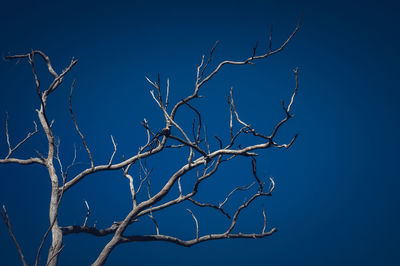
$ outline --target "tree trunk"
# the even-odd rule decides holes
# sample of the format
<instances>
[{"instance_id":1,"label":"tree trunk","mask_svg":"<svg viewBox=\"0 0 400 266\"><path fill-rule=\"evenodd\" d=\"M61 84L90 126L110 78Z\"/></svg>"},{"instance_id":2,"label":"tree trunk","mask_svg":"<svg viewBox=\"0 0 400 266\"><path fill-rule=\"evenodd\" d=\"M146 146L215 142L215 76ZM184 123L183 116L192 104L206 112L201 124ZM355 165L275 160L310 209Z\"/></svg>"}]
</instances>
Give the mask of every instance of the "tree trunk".
<instances>
[{"instance_id":1,"label":"tree trunk","mask_svg":"<svg viewBox=\"0 0 400 266\"><path fill-rule=\"evenodd\" d=\"M58 224L58 220L57 216L60 197L58 187L58 182L53 182L54 178L52 179L52 190L49 210L49 214L50 226L52 226L51 231L52 237L52 241L50 249L48 254L47 265L52 266L56 266L58 262L58 257L62 248L62 244L63 236L62 232ZM54 176L51 174L52 178Z\"/></svg>"}]
</instances>

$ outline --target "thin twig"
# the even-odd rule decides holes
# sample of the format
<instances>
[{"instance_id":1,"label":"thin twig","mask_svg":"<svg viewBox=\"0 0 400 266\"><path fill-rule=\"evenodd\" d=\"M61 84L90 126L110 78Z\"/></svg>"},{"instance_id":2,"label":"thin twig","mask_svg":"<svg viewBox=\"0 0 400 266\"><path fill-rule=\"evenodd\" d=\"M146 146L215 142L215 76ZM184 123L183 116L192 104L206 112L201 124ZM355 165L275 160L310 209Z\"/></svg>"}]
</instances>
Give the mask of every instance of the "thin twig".
<instances>
[{"instance_id":1,"label":"thin twig","mask_svg":"<svg viewBox=\"0 0 400 266\"><path fill-rule=\"evenodd\" d=\"M17 144L12 148L10 142L9 132L8 123L8 113L6 113L6 139L9 151L5 159L8 159L12 154L15 151L31 137L37 133L39 132L37 125L35 121L33 121L34 125L34 131L30 132L28 132L27 136L23 139Z\"/></svg>"},{"instance_id":2,"label":"thin twig","mask_svg":"<svg viewBox=\"0 0 400 266\"><path fill-rule=\"evenodd\" d=\"M84 220L83 226L86 226L89 216L91 212L88 202L85 200L84 201L85 205L87 209L87 213Z\"/></svg>"},{"instance_id":3,"label":"thin twig","mask_svg":"<svg viewBox=\"0 0 400 266\"><path fill-rule=\"evenodd\" d=\"M194 214L193 213L190 209L186 209L192 216L195 222L196 226L196 240L200 239L199 238L199 228L198 221Z\"/></svg>"},{"instance_id":4,"label":"thin twig","mask_svg":"<svg viewBox=\"0 0 400 266\"><path fill-rule=\"evenodd\" d=\"M169 79L168 77L167 82L166 94L165 101L165 107L166 109L169 103L169 90L170 84Z\"/></svg>"},{"instance_id":5,"label":"thin twig","mask_svg":"<svg viewBox=\"0 0 400 266\"><path fill-rule=\"evenodd\" d=\"M8 229L10 237L11 237L16 247L21 259L23 265L26 266L28 265L25 260L25 258L21 248L16 238L13 233L10 221L5 205L2 206L3 212L0 208L0 214L4 222Z\"/></svg>"},{"instance_id":6,"label":"thin twig","mask_svg":"<svg viewBox=\"0 0 400 266\"><path fill-rule=\"evenodd\" d=\"M219 206L218 206L211 204L205 203L201 203L197 201L192 198L187 199L192 202L194 204L200 207L208 207L218 210L223 214L229 219L231 218L229 214L223 209L221 205Z\"/></svg>"},{"instance_id":7,"label":"thin twig","mask_svg":"<svg viewBox=\"0 0 400 266\"><path fill-rule=\"evenodd\" d=\"M110 134L113 145L114 149L109 161L108 165L111 166L114 156L117 150L117 144L116 144L112 135L111 136Z\"/></svg>"},{"instance_id":8,"label":"thin twig","mask_svg":"<svg viewBox=\"0 0 400 266\"><path fill-rule=\"evenodd\" d=\"M177 184L178 183L179 196L182 197L182 191L181 182L181 178L178 178Z\"/></svg>"},{"instance_id":9,"label":"thin twig","mask_svg":"<svg viewBox=\"0 0 400 266\"><path fill-rule=\"evenodd\" d=\"M243 186L237 187L230 192L224 200L220 204L219 202L219 207L222 208L223 206L233 194L237 191L245 191L250 189L255 183L254 181L253 183L247 186Z\"/></svg>"},{"instance_id":10,"label":"thin twig","mask_svg":"<svg viewBox=\"0 0 400 266\"><path fill-rule=\"evenodd\" d=\"M253 175L257 182L259 186L259 191L262 192L263 190L263 185L261 181L258 177L257 175L256 162L257 162L254 156L251 160L252 168Z\"/></svg>"},{"instance_id":11,"label":"thin twig","mask_svg":"<svg viewBox=\"0 0 400 266\"><path fill-rule=\"evenodd\" d=\"M264 234L266 229L267 223L267 221L265 211L264 206L262 207L262 211L264 222L263 228L262 230L262 234Z\"/></svg>"},{"instance_id":12,"label":"thin twig","mask_svg":"<svg viewBox=\"0 0 400 266\"><path fill-rule=\"evenodd\" d=\"M72 104L72 95L74 87L75 81L76 80L74 80L71 86L69 100L69 110L73 121L77 132L81 138L85 148L88 154L90 161L91 166L92 170L94 168L94 164L92 156L85 139L83 135L79 129L77 122L73 113Z\"/></svg>"},{"instance_id":13,"label":"thin twig","mask_svg":"<svg viewBox=\"0 0 400 266\"><path fill-rule=\"evenodd\" d=\"M158 224L156 220L153 215L152 211L151 210L148 216L153 222L155 224L156 230L156 234L159 235L159 229ZM147 184L148 198L151 199L150 190L150 182L148 179ZM151 209L151 206L150 207Z\"/></svg>"},{"instance_id":14,"label":"thin twig","mask_svg":"<svg viewBox=\"0 0 400 266\"><path fill-rule=\"evenodd\" d=\"M201 73L199 77L201 79L203 76L204 72L209 64L212 60L212 56L219 42L218 40L217 40L210 51L210 53L207 61L203 68Z\"/></svg>"}]
</instances>

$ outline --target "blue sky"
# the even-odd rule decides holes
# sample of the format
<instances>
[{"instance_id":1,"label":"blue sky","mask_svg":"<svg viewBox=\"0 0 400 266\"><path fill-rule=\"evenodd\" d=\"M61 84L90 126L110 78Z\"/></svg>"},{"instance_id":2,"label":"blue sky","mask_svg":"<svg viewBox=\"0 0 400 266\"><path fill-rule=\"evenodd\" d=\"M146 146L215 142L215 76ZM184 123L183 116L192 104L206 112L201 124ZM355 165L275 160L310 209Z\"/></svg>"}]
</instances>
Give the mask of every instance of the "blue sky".
<instances>
[{"instance_id":1,"label":"blue sky","mask_svg":"<svg viewBox=\"0 0 400 266\"><path fill-rule=\"evenodd\" d=\"M303 13L302 28L283 52L253 66L228 66L204 87L202 93L206 97L194 103L201 111L209 135L217 134L226 141L229 135L227 96L230 88L234 86L235 102L242 119L264 132L269 132L283 116L280 100L289 98L294 85L293 69L299 67L300 88L293 107L295 117L280 132L278 139L286 143L297 131L301 135L289 150L270 149L260 153L257 166L261 176L274 176L277 185L273 196L258 202L238 221L240 231L247 232L262 230L261 204L265 206L269 226L279 228L277 233L261 240L227 240L203 243L188 249L167 243L132 243L117 247L109 258L109 265L350 265L399 265L399 212L398 136L400 132L398 111L399 85L398 64L399 60L398 7L394 1L334 1L252 1L148 2L123 3L71 1L63 2L6 1L2 3L0 52L2 56L27 52L38 48L49 55L56 70L65 68L72 57L79 58L79 62L60 88L49 99L49 117L55 119L54 130L61 141L61 155L66 165L72 159L74 142L78 147L78 165L74 171L88 167L88 162L68 112L69 86L73 79L77 80L73 100L74 111L96 162L104 163L112 152L111 133L118 144L117 158L134 153L145 143L145 133L140 123L145 117L156 130L162 127L162 114L151 98L145 76L155 79L159 72L164 83L168 77L171 83L171 103L191 93L194 84L196 67L217 39L219 43L214 55L213 66L225 59L244 59L251 55L252 48L258 40L260 49L267 47L267 38L270 25L274 25L273 44L275 48L290 34ZM46 231L50 183L45 171L37 166L0 165L0 203L6 204L15 232L29 261L33 261L42 234ZM69 191L62 202L60 218L61 225L82 224L85 214L84 199L93 207L89 223L97 222L99 228L121 219L129 209L129 185L120 172L91 176ZM0 64L1 96L0 100L1 124L0 155L8 153L5 137L5 112L9 113L9 124L12 142L24 137L32 127L38 102L30 67L26 62L15 63L2 60ZM199 199L210 199L216 203L235 186L252 183L249 159L238 159L235 163L229 164L199 191ZM60 258L60 265L87 265L93 261L107 240L83 235L65 237L65 248ZM157 216L161 231L188 239L194 237L194 222L184 208L175 208ZM179 152L157 156L146 163L153 169L152 182L155 189L184 159ZM227 222L214 212L194 209L199 213L200 233L221 232ZM19 258L3 224L0 228L0 256L4 265L19 265ZM33 156L34 150L45 151L44 135L38 135L25 145L17 155ZM150 220L133 229L134 233L153 233L154 229ZM194 116L188 112L176 117L184 124L190 124ZM231 210L247 196L244 192L233 199ZM44 69L38 66L43 84L50 79Z\"/></svg>"}]
</instances>

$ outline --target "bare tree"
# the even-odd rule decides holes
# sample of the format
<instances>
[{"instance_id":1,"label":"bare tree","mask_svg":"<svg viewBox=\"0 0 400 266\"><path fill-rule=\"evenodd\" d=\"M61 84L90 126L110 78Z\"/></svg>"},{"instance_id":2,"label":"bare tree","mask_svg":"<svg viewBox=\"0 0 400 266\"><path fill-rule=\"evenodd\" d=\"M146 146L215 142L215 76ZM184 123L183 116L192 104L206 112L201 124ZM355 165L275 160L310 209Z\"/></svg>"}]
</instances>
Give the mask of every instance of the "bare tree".
<instances>
[{"instance_id":1,"label":"bare tree","mask_svg":"<svg viewBox=\"0 0 400 266\"><path fill-rule=\"evenodd\" d=\"M257 55L257 45L253 48L251 56L242 61L224 61L208 72L217 43L211 50L207 59L204 54L197 68L195 84L192 93L179 101L170 108L169 103L169 79L165 90L161 88L160 76L154 81L145 77L152 88L150 92L156 104L163 114L165 122L162 130L154 131L145 118L142 123L147 135L147 142L127 157L118 162L113 159L117 153L117 145L112 135L113 152L106 164L96 164L85 138L79 127L72 108L73 82L70 89L69 109L75 128L87 153L90 166L71 178L67 175L69 170L75 163L76 155L72 163L64 169L59 154L59 143L56 139L46 109L48 98L63 82L65 77L76 64L78 60L72 58L69 64L61 73L55 71L48 56L41 51L35 50L26 54L7 56L8 60L27 60L31 67L40 102L40 108L36 110L39 121L39 127L34 121L34 130L15 145L11 145L10 134L8 127L8 116L6 120L6 141L8 145L8 153L0 162L2 164L14 163L22 165L37 164L46 168L51 182L51 196L49 208L49 226L43 237L36 256L35 265L39 265L41 252L48 236L51 235L51 244L47 257L46 265L57 265L59 256L63 249L63 238L68 235L82 233L98 236L112 236L92 265L103 265L115 247L123 243L147 241L164 241L187 247L206 241L231 238L264 238L276 232L276 228L267 229L267 221L264 208L262 212L265 226L257 233L235 233L238 216L258 198L272 195L275 185L274 179L264 180L257 175L257 151L273 147L278 148L289 148L296 139L297 134L286 144L276 143L275 138L281 126L293 117L291 110L298 87L298 68L294 70L295 79L293 92L288 104L282 101L284 117L274 128L270 134L263 134L241 119L235 103L232 88L228 97L229 113L229 141L225 143L215 135L217 146L213 148L207 139L207 134L203 130L201 113L192 103L194 99L200 98L199 90L227 65L240 65L253 64L259 60L265 59L282 51L300 28L300 22L288 38L276 49L272 49L270 33L267 51ZM123 220L115 222L106 228L98 228L87 223L91 210L89 204L85 201L87 212L82 225L73 225L61 226L58 217L59 207L62 201L63 195L85 178L95 173L115 171L122 170L122 175L128 179L131 196L131 208ZM192 209L187 209L195 223L195 237L190 240L184 240L177 237L162 234L153 214L183 202L189 202L195 206L215 209L230 220L230 224L224 232L204 235L200 235L198 219ZM223 200L218 204L200 202L195 199L203 182L213 176L224 163L238 157L250 157L254 182L246 186L237 187L225 196L220 196ZM149 177L151 173L142 162L147 158L169 149L186 149L188 153L185 163L171 175L158 192L151 196ZM38 132L43 132L47 138L48 146L47 154L43 155L38 152L36 156L24 159L13 157L14 152ZM147 216L154 222L156 235L130 235L126 233L128 227L133 226L142 216ZM249 191L256 186L253 194L230 215L224 207L234 193L238 191ZM190 134L175 118L182 106L187 106L197 118L197 125L193 123ZM35 65L37 57L42 59L53 79L47 89L43 88L37 73ZM12 231L10 219L4 205L0 213L21 258L22 264L27 265L21 248ZM197 179L188 191L182 188L181 182L188 173L195 173L197 169ZM237 143L240 136L246 134L252 136L255 144L242 146ZM130 167L135 164L139 165L142 175L139 180L130 174ZM136 197L140 194L147 188L147 198L141 201ZM177 187L177 194L171 199L166 200L167 195L174 195L172 187ZM238 123L240 129L235 132L233 124Z\"/></svg>"}]
</instances>

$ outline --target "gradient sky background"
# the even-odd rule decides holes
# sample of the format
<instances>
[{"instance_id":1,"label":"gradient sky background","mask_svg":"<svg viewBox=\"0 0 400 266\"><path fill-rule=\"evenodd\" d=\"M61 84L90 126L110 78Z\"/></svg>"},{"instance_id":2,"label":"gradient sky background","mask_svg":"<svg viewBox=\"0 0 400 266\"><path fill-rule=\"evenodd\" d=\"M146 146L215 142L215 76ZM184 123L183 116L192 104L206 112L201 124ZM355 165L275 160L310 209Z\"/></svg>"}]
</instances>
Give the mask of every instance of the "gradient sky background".
<instances>
[{"instance_id":1,"label":"gradient sky background","mask_svg":"<svg viewBox=\"0 0 400 266\"><path fill-rule=\"evenodd\" d=\"M73 101L74 111L94 156L95 162L104 163L113 150L109 134L115 137L119 149L116 157L136 153L138 146L145 144L145 133L139 122L145 117L155 130L162 127L162 115L151 98L145 76L154 78L159 72L163 81L171 79L171 101L175 102L192 91L196 67L217 39L221 43L216 50L213 65L225 59L243 59L249 56L256 41L260 41L260 49L265 48L269 25L274 24L273 47L277 47L293 30L300 16L304 14L302 28L283 52L253 66L228 66L202 89L205 98L195 103L202 112L209 136L217 134L226 141L228 137L228 109L225 97L233 85L240 117L261 131L268 133L283 116L280 100L290 98L294 84L293 68L300 67L300 89L293 108L296 117L281 130L278 140L286 142L298 131L301 136L289 150L271 149L260 153L258 169L261 176L274 176L277 186L272 197L259 201L239 219L239 231L256 233L262 229L261 204L266 208L269 228L276 227L279 231L272 236L261 240L227 240L203 243L188 249L168 243L133 243L117 247L108 260L108 265L400 265L399 240L399 122L398 100L400 95L398 65L400 59L399 8L394 1L284 1L204 1L168 2L158 1L123 3L110 2L58 1L3 1L1 5L0 27L2 39L0 43L1 56L28 52L32 49L40 49L49 55L57 72L66 67L72 56L81 60L49 100L49 118L55 119L54 132L61 140L61 155L66 166L72 158L73 144L82 145L74 129L67 108L69 85L77 78ZM42 236L48 225L47 216L50 186L46 172L37 166L0 165L0 203L6 204L17 237L29 262L33 261ZM90 176L66 194L61 207L60 221L61 225L82 224L86 212L83 200L87 199L93 210L88 223L102 227L122 218L129 209L128 181L118 172ZM3 157L7 152L5 133L5 111L8 115L12 143L25 136L32 127L38 102L30 67L24 60L18 64L2 60L0 64L1 97L0 150ZM240 159L228 165L200 190L198 199L218 203L233 187L252 183L249 159ZM87 265L95 259L107 240L84 235L73 235L65 238L65 248L60 258L60 265ZM188 239L194 237L194 222L184 208L175 208L157 216L161 232ZM177 151L147 161L149 168L153 168L152 181L154 191L184 159ZM201 234L224 231L227 221L214 212L192 208L198 216ZM19 265L19 258L5 226L0 224L0 265ZM16 155L33 156L35 149L45 152L46 144L41 133L30 140ZM73 171L88 167L87 157L81 146L78 153L79 164ZM136 233L154 233L153 225L147 222L132 230ZM194 114L188 112L177 117L183 123L191 123ZM246 193L238 193L232 202L230 211L246 197ZM43 84L50 79L44 68L38 66Z\"/></svg>"}]
</instances>

